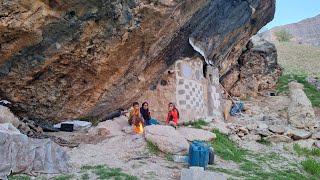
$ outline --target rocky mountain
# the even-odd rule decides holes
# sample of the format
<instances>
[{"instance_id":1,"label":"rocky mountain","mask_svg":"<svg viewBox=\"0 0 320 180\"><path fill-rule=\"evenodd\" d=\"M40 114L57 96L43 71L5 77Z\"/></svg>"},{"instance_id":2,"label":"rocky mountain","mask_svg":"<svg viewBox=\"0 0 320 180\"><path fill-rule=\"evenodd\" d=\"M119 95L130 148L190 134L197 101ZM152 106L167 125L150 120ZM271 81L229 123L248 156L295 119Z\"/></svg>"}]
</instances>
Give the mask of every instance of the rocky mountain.
<instances>
[{"instance_id":1,"label":"rocky mountain","mask_svg":"<svg viewBox=\"0 0 320 180\"><path fill-rule=\"evenodd\" d=\"M299 22L282 26L275 27L266 32L262 33L262 38L268 41L275 41L277 40L275 36L274 37L274 32L276 32L280 30L285 30L290 33L291 37L292 35L291 41L300 43L300 44L320 46L320 15L319 15L312 18L309 18Z\"/></svg>"},{"instance_id":2,"label":"rocky mountain","mask_svg":"<svg viewBox=\"0 0 320 180\"><path fill-rule=\"evenodd\" d=\"M51 120L58 120L83 117L101 117L119 108L126 108L145 91L157 83L160 75L180 57L187 57L197 51L201 54L206 62L219 68L221 76L231 72L238 60L243 48L254 34L262 27L274 18L275 6L275 0L185 0L181 1L175 0L76 0L72 1L60 0L3 0L0 6L0 97L13 102L13 110L21 116L31 116Z\"/></svg>"}]
</instances>

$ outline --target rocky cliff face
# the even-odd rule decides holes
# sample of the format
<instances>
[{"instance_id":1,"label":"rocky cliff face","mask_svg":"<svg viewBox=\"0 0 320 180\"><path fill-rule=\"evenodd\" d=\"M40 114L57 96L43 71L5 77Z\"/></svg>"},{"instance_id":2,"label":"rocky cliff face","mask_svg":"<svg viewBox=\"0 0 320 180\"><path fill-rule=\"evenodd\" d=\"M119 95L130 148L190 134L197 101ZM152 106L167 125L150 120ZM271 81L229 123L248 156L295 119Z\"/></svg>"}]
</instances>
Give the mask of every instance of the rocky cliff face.
<instances>
[{"instance_id":1,"label":"rocky cliff face","mask_svg":"<svg viewBox=\"0 0 320 180\"><path fill-rule=\"evenodd\" d=\"M93 116L101 117L119 108L126 108L146 90L156 84L161 74L180 57L187 57L197 51L201 54L207 62L219 67L221 75L231 72L249 38L273 18L275 7L275 0L236 0L232 1L216 0L185 0L181 1L173 0L107 0L103 1L93 0L77 0L73 1L59 0L2 0L0 7L0 56L0 98L4 98L13 102L15 112L24 115L33 116L53 120Z\"/></svg>"},{"instance_id":2,"label":"rocky cliff face","mask_svg":"<svg viewBox=\"0 0 320 180\"><path fill-rule=\"evenodd\" d=\"M231 73L226 75L223 79L222 83L229 91L233 96L244 97L254 97L258 96L258 93L264 90L274 89L276 86L279 78L282 74L282 69L279 65L277 61L277 51L275 46L271 43L267 42L263 44L253 47L252 42L248 42L247 48L239 58L237 66L236 65Z\"/></svg>"},{"instance_id":3,"label":"rocky cliff face","mask_svg":"<svg viewBox=\"0 0 320 180\"><path fill-rule=\"evenodd\" d=\"M274 32L278 31L283 29L289 32L292 36L291 41L296 42L301 44L310 45L320 46L320 15L310 18L304 20L297 23L290 24L273 28L268 31L263 33L261 36L264 39L268 41L275 41L277 40L275 36L274 37Z\"/></svg>"}]
</instances>

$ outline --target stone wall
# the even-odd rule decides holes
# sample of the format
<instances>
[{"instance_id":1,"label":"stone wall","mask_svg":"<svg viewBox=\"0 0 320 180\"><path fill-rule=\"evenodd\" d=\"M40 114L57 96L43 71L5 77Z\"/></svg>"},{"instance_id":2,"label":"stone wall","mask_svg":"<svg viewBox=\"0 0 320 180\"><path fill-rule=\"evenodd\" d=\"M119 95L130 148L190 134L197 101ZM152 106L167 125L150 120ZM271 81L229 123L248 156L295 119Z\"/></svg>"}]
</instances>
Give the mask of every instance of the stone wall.
<instances>
[{"instance_id":1,"label":"stone wall","mask_svg":"<svg viewBox=\"0 0 320 180\"><path fill-rule=\"evenodd\" d=\"M151 115L151 117L158 120L163 122L166 120L168 109L168 103L172 101L175 101L176 89L176 79L174 74L171 74L167 72L166 72L161 76L160 80L154 89L149 90L143 93L142 97L140 97L138 101L139 101L140 105L144 102L148 102Z\"/></svg>"}]
</instances>

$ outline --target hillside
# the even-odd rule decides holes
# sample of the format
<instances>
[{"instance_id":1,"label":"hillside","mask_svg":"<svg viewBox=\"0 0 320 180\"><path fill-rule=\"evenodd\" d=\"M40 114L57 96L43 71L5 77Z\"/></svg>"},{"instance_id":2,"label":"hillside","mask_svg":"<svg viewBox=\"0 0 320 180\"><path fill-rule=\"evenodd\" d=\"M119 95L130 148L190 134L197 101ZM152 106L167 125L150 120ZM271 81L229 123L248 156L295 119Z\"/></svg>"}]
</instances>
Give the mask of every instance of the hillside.
<instances>
[{"instance_id":1,"label":"hillside","mask_svg":"<svg viewBox=\"0 0 320 180\"><path fill-rule=\"evenodd\" d=\"M320 77L320 47L314 46L303 45L293 42L274 42L278 51L278 61L280 64L284 69L284 73L287 74L296 74L315 75L319 77Z\"/></svg>"},{"instance_id":2,"label":"hillside","mask_svg":"<svg viewBox=\"0 0 320 180\"><path fill-rule=\"evenodd\" d=\"M278 52L278 62L283 68L284 73L281 77L279 81L278 87L278 91L288 93L288 86L289 82L294 81L304 84L304 90L306 94L311 101L314 107L320 107L320 91L317 91L314 86L307 82L306 78L309 76L315 76L320 77L320 47L314 46L303 45L293 42L275 42L276 47Z\"/></svg>"},{"instance_id":3,"label":"hillside","mask_svg":"<svg viewBox=\"0 0 320 180\"><path fill-rule=\"evenodd\" d=\"M268 41L275 41L276 39L274 35L274 32L278 31L283 29L289 32L292 36L292 37L291 41L307 45L314 45L319 46L320 44L320 15L319 15L312 18L309 18L299 22L282 26L278 26L273 28L268 31L267 31L262 34L262 38Z\"/></svg>"}]
</instances>

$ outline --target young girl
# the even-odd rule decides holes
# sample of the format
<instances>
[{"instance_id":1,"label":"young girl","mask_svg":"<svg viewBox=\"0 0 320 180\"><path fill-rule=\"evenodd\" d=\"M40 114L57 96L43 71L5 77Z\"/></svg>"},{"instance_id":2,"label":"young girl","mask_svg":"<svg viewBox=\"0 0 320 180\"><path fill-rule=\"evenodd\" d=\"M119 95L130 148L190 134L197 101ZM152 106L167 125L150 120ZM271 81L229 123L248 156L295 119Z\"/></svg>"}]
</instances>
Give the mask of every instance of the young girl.
<instances>
[{"instance_id":1,"label":"young girl","mask_svg":"<svg viewBox=\"0 0 320 180\"><path fill-rule=\"evenodd\" d=\"M167 124L174 127L175 128L177 127L178 123L179 116L179 112L176 108L174 103L172 102L170 102L168 106L169 109L167 117L166 124Z\"/></svg>"},{"instance_id":2,"label":"young girl","mask_svg":"<svg viewBox=\"0 0 320 180\"><path fill-rule=\"evenodd\" d=\"M150 125L150 121L151 117L148 105L147 101L146 103L145 101L142 105L141 109L140 107L140 112L144 120L144 125L146 126Z\"/></svg>"}]
</instances>

